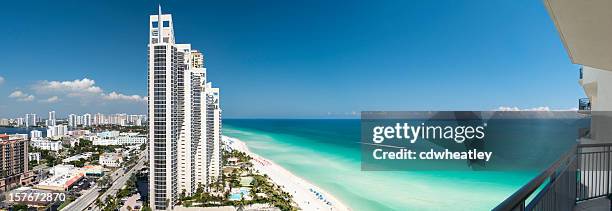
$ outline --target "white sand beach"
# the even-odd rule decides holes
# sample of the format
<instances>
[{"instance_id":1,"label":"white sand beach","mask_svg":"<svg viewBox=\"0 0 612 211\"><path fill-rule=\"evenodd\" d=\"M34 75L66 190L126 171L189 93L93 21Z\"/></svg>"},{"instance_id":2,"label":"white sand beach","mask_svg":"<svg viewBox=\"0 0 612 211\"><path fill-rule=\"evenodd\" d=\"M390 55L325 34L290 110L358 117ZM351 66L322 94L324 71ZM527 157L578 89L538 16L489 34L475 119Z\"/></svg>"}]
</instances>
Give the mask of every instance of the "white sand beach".
<instances>
[{"instance_id":1,"label":"white sand beach","mask_svg":"<svg viewBox=\"0 0 612 211\"><path fill-rule=\"evenodd\" d=\"M279 165L275 163L249 151L249 150L245 143L236 138L225 136L223 136L222 140L229 148L244 152L253 158L254 168L263 174L267 174L275 183L282 187L283 190L293 195L294 200L302 210L327 210L340 211L351 210L331 194L307 181L293 174Z\"/></svg>"}]
</instances>

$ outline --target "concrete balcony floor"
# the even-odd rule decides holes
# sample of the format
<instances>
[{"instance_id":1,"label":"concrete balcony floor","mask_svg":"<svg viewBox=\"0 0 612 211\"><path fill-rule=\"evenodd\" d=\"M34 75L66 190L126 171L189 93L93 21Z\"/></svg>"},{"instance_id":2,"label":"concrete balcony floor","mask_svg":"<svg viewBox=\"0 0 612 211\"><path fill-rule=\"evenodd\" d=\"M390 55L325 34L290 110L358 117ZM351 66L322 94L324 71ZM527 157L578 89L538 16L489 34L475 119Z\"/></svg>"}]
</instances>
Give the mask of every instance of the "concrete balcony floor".
<instances>
[{"instance_id":1,"label":"concrete balcony floor","mask_svg":"<svg viewBox=\"0 0 612 211\"><path fill-rule=\"evenodd\" d=\"M576 211L609 211L610 209L610 201L605 197L601 197L603 198L594 199L581 202L577 204L576 205L574 209Z\"/></svg>"}]
</instances>

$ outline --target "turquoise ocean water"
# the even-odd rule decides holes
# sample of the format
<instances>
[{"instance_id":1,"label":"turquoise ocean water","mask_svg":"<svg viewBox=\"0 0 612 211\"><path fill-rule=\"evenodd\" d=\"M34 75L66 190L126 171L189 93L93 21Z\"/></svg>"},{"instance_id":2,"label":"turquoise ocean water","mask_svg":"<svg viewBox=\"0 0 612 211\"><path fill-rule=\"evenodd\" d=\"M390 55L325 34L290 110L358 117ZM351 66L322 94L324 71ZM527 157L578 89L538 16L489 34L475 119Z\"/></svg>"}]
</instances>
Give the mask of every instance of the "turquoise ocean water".
<instances>
[{"instance_id":1,"label":"turquoise ocean water","mask_svg":"<svg viewBox=\"0 0 612 211\"><path fill-rule=\"evenodd\" d=\"M272 160L297 175L308 180L339 198L342 202L354 210L490 210L535 176L537 172L528 172L439 171L360 171L361 158L359 141L360 137L360 120L241 120L229 119L224 121L223 134L238 138L245 142L251 151Z\"/></svg>"}]
</instances>

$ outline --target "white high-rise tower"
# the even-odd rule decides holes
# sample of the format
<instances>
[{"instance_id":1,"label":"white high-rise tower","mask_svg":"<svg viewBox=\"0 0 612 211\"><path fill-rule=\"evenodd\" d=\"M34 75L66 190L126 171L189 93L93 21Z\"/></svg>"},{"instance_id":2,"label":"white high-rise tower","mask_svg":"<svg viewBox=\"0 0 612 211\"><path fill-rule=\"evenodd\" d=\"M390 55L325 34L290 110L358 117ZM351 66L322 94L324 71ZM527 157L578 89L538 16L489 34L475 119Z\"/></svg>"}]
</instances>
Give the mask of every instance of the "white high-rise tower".
<instances>
[{"instance_id":1,"label":"white high-rise tower","mask_svg":"<svg viewBox=\"0 0 612 211\"><path fill-rule=\"evenodd\" d=\"M206 80L206 70L204 66L204 58L201 52L192 49L190 44L175 44L172 18L171 14L161 14L161 6L158 14L150 16L149 26L150 28L148 50L148 95L149 131L150 199L150 207L156 210L163 210L172 209L178 198L182 193L188 196L194 193L199 186L205 186L211 182L211 178L219 178L220 166L220 138L213 138L212 134L220 134L220 117L209 120L210 102L217 102L213 107L220 112L218 104L218 89L212 88ZM209 100L212 92L216 93L216 101Z\"/></svg>"},{"instance_id":2,"label":"white high-rise tower","mask_svg":"<svg viewBox=\"0 0 612 211\"><path fill-rule=\"evenodd\" d=\"M55 126L56 124L56 114L55 114L56 112L54 111L50 111L49 114L49 118L47 127L48 126Z\"/></svg>"}]
</instances>

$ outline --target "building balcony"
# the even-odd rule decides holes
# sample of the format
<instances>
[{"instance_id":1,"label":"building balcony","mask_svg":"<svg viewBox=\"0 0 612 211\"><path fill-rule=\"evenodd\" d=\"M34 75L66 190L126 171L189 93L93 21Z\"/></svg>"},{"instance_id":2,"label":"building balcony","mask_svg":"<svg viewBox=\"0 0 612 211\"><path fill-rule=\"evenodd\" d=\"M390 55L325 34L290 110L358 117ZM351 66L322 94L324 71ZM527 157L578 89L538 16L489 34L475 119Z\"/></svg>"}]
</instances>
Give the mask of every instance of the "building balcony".
<instances>
[{"instance_id":1,"label":"building balcony","mask_svg":"<svg viewBox=\"0 0 612 211\"><path fill-rule=\"evenodd\" d=\"M579 113L583 113L587 114L590 113L591 109L591 103L589 98L580 98L578 104L578 111Z\"/></svg>"},{"instance_id":2,"label":"building balcony","mask_svg":"<svg viewBox=\"0 0 612 211\"><path fill-rule=\"evenodd\" d=\"M610 210L610 198L612 195L612 143L601 143L597 144L576 144L558 160L504 201L492 210L499 211L513 210L511 211L537 210L571 211L574 210Z\"/></svg>"}]
</instances>

